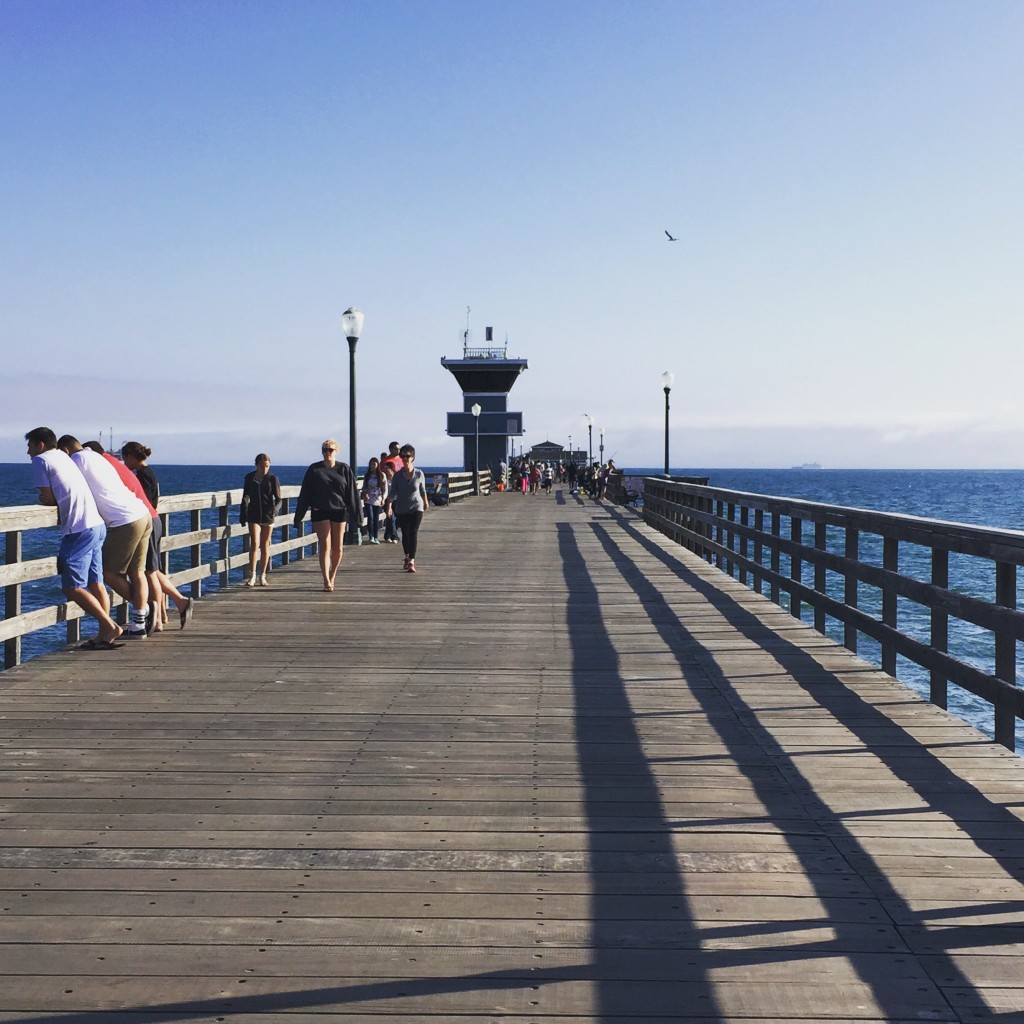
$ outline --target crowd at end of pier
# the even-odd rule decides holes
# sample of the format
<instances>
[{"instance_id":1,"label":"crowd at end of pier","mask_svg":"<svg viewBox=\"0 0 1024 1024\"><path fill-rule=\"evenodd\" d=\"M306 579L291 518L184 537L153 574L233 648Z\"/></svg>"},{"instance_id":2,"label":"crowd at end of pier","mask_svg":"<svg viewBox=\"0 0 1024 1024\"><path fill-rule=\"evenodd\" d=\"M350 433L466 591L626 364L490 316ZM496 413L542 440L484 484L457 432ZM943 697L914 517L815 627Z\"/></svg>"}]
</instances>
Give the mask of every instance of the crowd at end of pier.
<instances>
[{"instance_id":1,"label":"crowd at end of pier","mask_svg":"<svg viewBox=\"0 0 1024 1024\"><path fill-rule=\"evenodd\" d=\"M554 484L567 484L571 495L584 494L598 501L605 498L611 474L616 473L616 467L611 459L604 463L594 462L589 465L580 465L573 461L566 462L532 461L523 457L512 459L511 466L503 461L499 465L497 487L499 491L509 490L523 494L538 495L541 491L550 496Z\"/></svg>"}]
</instances>

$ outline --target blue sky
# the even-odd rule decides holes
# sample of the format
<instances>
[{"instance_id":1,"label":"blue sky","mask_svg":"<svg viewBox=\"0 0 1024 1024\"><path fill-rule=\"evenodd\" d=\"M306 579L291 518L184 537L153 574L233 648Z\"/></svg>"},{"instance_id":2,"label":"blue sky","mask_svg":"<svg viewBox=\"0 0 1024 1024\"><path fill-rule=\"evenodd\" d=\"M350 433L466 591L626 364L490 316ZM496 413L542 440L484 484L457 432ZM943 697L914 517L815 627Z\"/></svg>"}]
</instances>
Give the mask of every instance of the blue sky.
<instances>
[{"instance_id":1,"label":"blue sky","mask_svg":"<svg viewBox=\"0 0 1024 1024\"><path fill-rule=\"evenodd\" d=\"M0 210L0 338L4 353L0 462L24 458L23 432L41 422L88 438L108 429L151 445L155 462L249 463L263 449L281 464L311 462L328 434L347 447L348 365L339 314L353 304L367 317L358 350L360 460L395 438L414 441L426 464L457 463L462 445L444 434L446 411L460 408L461 394L439 358L459 355L467 317L479 343L488 325L530 364L509 398L524 413L525 443L584 437L583 413L593 414L620 466L660 465L663 423L662 370L673 370L671 450L673 466L1024 466L1023 356L1024 4L1017 2L445 2L71 2L0 0Z\"/></svg>"}]
</instances>

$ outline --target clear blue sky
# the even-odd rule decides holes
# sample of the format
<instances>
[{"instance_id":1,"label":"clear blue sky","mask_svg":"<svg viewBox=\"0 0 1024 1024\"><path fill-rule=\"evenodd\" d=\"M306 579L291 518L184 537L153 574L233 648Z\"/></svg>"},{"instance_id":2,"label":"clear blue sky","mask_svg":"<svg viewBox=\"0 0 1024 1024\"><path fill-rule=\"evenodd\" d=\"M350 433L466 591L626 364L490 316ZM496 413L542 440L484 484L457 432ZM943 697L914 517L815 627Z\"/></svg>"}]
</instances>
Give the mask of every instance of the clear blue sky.
<instances>
[{"instance_id":1,"label":"clear blue sky","mask_svg":"<svg viewBox=\"0 0 1024 1024\"><path fill-rule=\"evenodd\" d=\"M488 325L531 365L510 394L510 407L523 411L527 442L584 438L583 413L593 414L620 466L660 465L663 423L662 370L671 369L673 466L1024 466L1024 288L1020 283L1024 252L1024 5L1016 0L872 2L575 2L213 2L0 0L0 341L3 345L0 462L24 458L23 432L40 423L87 438L106 430L150 444L157 462L249 463L263 449L281 464L311 462L328 434L347 447L348 365L339 314L353 304L367 317L358 350L360 460L395 438L416 443L425 464L458 463L462 445L445 435L445 411L460 408L461 392L438 360L460 354L467 305L477 341Z\"/></svg>"}]
</instances>

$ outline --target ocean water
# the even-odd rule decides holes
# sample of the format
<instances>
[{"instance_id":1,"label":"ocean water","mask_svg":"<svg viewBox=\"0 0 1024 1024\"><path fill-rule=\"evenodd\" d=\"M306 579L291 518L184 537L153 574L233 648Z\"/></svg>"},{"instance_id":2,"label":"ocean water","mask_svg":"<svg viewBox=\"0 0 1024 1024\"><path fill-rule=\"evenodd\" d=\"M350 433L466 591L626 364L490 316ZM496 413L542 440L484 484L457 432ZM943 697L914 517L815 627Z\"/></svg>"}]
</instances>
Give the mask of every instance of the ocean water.
<instances>
[{"instance_id":1,"label":"ocean water","mask_svg":"<svg viewBox=\"0 0 1024 1024\"><path fill-rule=\"evenodd\" d=\"M1012 529L1024 529L1024 470L868 470L673 468L672 475L706 477L713 486L772 496L783 496L834 505L898 513L962 523ZM164 494L173 494L238 488L250 466L154 466ZM991 635L970 625L950 622L950 653L989 673L994 669L994 651ZM951 558L951 587L990 601L994 592L994 570L979 560ZM22 464L0 464L0 506L34 504L36 500L28 459ZM993 733L992 711L984 701L951 686L949 708L989 735ZM23 638L25 659L64 646L65 627L56 626ZM899 612L900 630L927 642L929 625L926 613L901 599ZM43 581L23 587L23 607L27 610L61 600L55 581ZM35 531L25 536L25 558L48 556L56 550L56 531ZM901 557L901 572L928 579L927 553L907 546ZM902 658L897 665L897 677L923 695L928 693L927 674ZM306 466L273 466L282 484L300 484ZM876 664L880 659L876 643L862 636L857 653ZM629 477L659 476L659 467L625 468ZM860 598L863 609L872 612L873 588L867 588ZM840 642L842 638L841 625L830 621L826 633ZM203 582L204 592L216 591L219 582L215 576ZM865 544L861 556L875 562L870 543ZM1024 686L1024 657L1020 651L1017 658L1023 672L1017 683ZM174 531L187 529L186 513L180 523L171 523ZM1018 746L1024 749L1024 727L1018 727ZM1024 578L1018 604L1024 608ZM209 512L211 526L216 514Z\"/></svg>"}]
</instances>

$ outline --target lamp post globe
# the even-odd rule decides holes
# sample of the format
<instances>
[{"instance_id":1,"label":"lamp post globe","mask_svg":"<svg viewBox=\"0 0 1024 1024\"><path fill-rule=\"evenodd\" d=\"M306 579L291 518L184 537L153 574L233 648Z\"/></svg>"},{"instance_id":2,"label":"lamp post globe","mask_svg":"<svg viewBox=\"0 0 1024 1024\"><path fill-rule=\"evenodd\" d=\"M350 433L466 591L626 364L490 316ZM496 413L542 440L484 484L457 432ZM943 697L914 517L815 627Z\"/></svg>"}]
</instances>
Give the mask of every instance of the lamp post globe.
<instances>
[{"instance_id":1,"label":"lamp post globe","mask_svg":"<svg viewBox=\"0 0 1024 1024\"><path fill-rule=\"evenodd\" d=\"M475 426L475 455L473 471L474 494L478 496L480 492L479 483L480 478L479 469L479 420L482 409L479 403L474 403L470 410L474 416Z\"/></svg>"},{"instance_id":2,"label":"lamp post globe","mask_svg":"<svg viewBox=\"0 0 1024 1024\"><path fill-rule=\"evenodd\" d=\"M357 472L356 394L355 354L357 343L361 335L364 317L363 312L350 306L342 315L342 324L349 348L349 464L351 473L355 476ZM348 528L350 542L357 545L362 542L359 519Z\"/></svg>"},{"instance_id":3,"label":"lamp post globe","mask_svg":"<svg viewBox=\"0 0 1024 1024\"><path fill-rule=\"evenodd\" d=\"M670 477L669 431L669 396L674 380L674 376L670 371L665 371L661 376L662 385L665 397L664 416L664 476Z\"/></svg>"}]
</instances>

